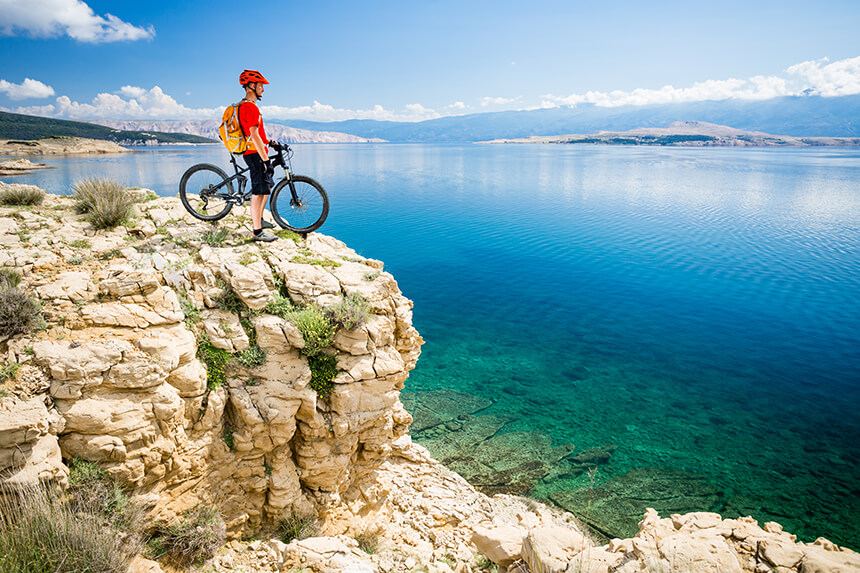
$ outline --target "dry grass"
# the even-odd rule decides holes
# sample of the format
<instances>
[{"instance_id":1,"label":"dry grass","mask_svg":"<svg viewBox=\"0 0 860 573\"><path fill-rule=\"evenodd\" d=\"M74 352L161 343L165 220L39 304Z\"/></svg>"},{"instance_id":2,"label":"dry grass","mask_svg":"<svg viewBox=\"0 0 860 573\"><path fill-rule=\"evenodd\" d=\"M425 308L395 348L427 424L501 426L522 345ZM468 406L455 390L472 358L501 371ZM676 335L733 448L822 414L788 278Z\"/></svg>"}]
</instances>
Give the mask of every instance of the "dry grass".
<instances>
[{"instance_id":1,"label":"dry grass","mask_svg":"<svg viewBox=\"0 0 860 573\"><path fill-rule=\"evenodd\" d=\"M75 210L80 213L86 213L91 224L98 229L111 229L130 220L134 213L135 196L126 190L124 186L117 182L106 178L91 178L75 182L73 197L75 204Z\"/></svg>"},{"instance_id":2,"label":"dry grass","mask_svg":"<svg viewBox=\"0 0 860 573\"><path fill-rule=\"evenodd\" d=\"M25 206L38 205L42 203L45 196L45 191L35 186L15 185L9 185L0 188L0 203L5 205L20 206Z\"/></svg>"},{"instance_id":3,"label":"dry grass","mask_svg":"<svg viewBox=\"0 0 860 573\"><path fill-rule=\"evenodd\" d=\"M150 541L150 546L157 558L165 556L172 562L183 567L201 563L213 557L218 548L222 546L226 539L226 526L217 510L203 506L199 506L185 512L182 517L174 523L159 530L155 538Z\"/></svg>"},{"instance_id":4,"label":"dry grass","mask_svg":"<svg viewBox=\"0 0 860 573\"><path fill-rule=\"evenodd\" d=\"M82 572L125 573L132 558L140 549L138 538L127 534L121 534L106 523L103 516L89 508L63 502L59 494L46 486L38 486L21 493L0 492L0 573L77 573Z\"/></svg>"}]
</instances>

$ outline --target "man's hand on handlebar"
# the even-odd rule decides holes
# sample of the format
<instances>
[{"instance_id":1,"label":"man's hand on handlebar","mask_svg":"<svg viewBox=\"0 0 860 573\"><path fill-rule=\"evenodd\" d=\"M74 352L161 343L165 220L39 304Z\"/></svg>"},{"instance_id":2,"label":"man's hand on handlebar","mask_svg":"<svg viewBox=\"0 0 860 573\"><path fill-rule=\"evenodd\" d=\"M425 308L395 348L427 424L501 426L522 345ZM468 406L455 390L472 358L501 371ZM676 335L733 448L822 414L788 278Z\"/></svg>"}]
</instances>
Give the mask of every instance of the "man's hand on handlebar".
<instances>
[{"instance_id":1,"label":"man's hand on handlebar","mask_svg":"<svg viewBox=\"0 0 860 573\"><path fill-rule=\"evenodd\" d=\"M277 152L281 152L284 148L284 146L278 142L276 141L270 141L269 144L270 147Z\"/></svg>"}]
</instances>

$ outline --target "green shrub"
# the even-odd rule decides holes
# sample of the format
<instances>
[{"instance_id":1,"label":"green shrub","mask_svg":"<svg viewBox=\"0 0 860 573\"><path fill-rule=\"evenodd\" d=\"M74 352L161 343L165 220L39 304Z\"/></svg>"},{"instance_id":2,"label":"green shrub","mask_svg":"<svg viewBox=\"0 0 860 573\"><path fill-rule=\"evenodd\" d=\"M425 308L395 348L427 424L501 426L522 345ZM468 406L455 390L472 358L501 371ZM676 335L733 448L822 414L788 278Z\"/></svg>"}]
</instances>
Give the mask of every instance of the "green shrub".
<instances>
[{"instance_id":1,"label":"green shrub","mask_svg":"<svg viewBox=\"0 0 860 573\"><path fill-rule=\"evenodd\" d=\"M239 353L236 357L237 361L243 366L250 368L254 368L260 366L266 362L267 355L265 350L260 347L256 342L252 342L249 348Z\"/></svg>"},{"instance_id":2,"label":"green shrub","mask_svg":"<svg viewBox=\"0 0 860 573\"><path fill-rule=\"evenodd\" d=\"M318 532L313 516L301 515L291 512L290 517L280 522L278 529L280 533L280 538L285 544L295 539L300 540L315 536Z\"/></svg>"},{"instance_id":3,"label":"green shrub","mask_svg":"<svg viewBox=\"0 0 860 573\"><path fill-rule=\"evenodd\" d=\"M338 372L336 357L325 354L320 354L316 356L309 356L308 361L312 376L310 387L316 391L319 396L325 399L329 397L334 385L333 381Z\"/></svg>"},{"instance_id":4,"label":"green shrub","mask_svg":"<svg viewBox=\"0 0 860 573\"><path fill-rule=\"evenodd\" d=\"M111 260L115 258L119 258L123 256L120 249L116 248L100 253L98 257L101 261Z\"/></svg>"},{"instance_id":5,"label":"green shrub","mask_svg":"<svg viewBox=\"0 0 860 573\"><path fill-rule=\"evenodd\" d=\"M27 185L8 185L0 189L0 203L5 205L24 206L38 205L42 203L45 196L45 191L35 186Z\"/></svg>"},{"instance_id":6,"label":"green shrub","mask_svg":"<svg viewBox=\"0 0 860 573\"><path fill-rule=\"evenodd\" d=\"M90 178L75 183L73 196L76 212L89 214L88 220L96 229L110 229L128 220L132 217L135 200L133 195L117 182L106 178Z\"/></svg>"},{"instance_id":7,"label":"green shrub","mask_svg":"<svg viewBox=\"0 0 860 573\"><path fill-rule=\"evenodd\" d=\"M229 234L227 228L219 228L217 229L211 229L204 232L201 237L201 241L211 246L220 246L224 244Z\"/></svg>"},{"instance_id":8,"label":"green shrub","mask_svg":"<svg viewBox=\"0 0 860 573\"><path fill-rule=\"evenodd\" d=\"M206 367L207 373L207 385L210 390L223 385L226 380L226 368L232 359L232 355L224 349L214 347L207 338L202 338L198 343L197 358L201 360Z\"/></svg>"},{"instance_id":9,"label":"green shrub","mask_svg":"<svg viewBox=\"0 0 860 573\"><path fill-rule=\"evenodd\" d=\"M98 514L62 501L57 493L39 485L21 494L0 496L0 573L78 573L86 571L108 573L125 573L132 558L140 550L140 537L125 532L121 534L115 529L106 525L102 517Z\"/></svg>"},{"instance_id":10,"label":"green shrub","mask_svg":"<svg viewBox=\"0 0 860 573\"><path fill-rule=\"evenodd\" d=\"M83 258L79 256L73 256L68 259L68 263L71 265L79 265L83 264Z\"/></svg>"},{"instance_id":11,"label":"green shrub","mask_svg":"<svg viewBox=\"0 0 860 573\"><path fill-rule=\"evenodd\" d=\"M361 326L366 322L371 313L371 308L367 300L359 294L354 293L347 296L340 302L326 309L325 313L333 324L348 330Z\"/></svg>"},{"instance_id":12,"label":"green shrub","mask_svg":"<svg viewBox=\"0 0 860 573\"><path fill-rule=\"evenodd\" d=\"M290 314L287 319L297 326L302 334L305 345L301 352L307 356L315 356L332 345L335 333L335 328L321 309L315 306L310 306Z\"/></svg>"},{"instance_id":13,"label":"green shrub","mask_svg":"<svg viewBox=\"0 0 860 573\"><path fill-rule=\"evenodd\" d=\"M268 304L266 308L266 312L284 318L289 317L296 309L289 298L282 295L278 292L274 292L272 295L272 299Z\"/></svg>"},{"instance_id":14,"label":"green shrub","mask_svg":"<svg viewBox=\"0 0 860 573\"><path fill-rule=\"evenodd\" d=\"M160 528L156 535L159 557L165 555L172 561L181 566L187 566L201 563L213 557L219 547L224 544L226 537L226 530L223 520L217 510L201 506L184 512L180 519L166 527Z\"/></svg>"},{"instance_id":15,"label":"green shrub","mask_svg":"<svg viewBox=\"0 0 860 573\"><path fill-rule=\"evenodd\" d=\"M10 337L19 334L27 333L37 329L44 324L41 312L41 306L29 296L3 279L0 283L0 336Z\"/></svg>"},{"instance_id":16,"label":"green shrub","mask_svg":"<svg viewBox=\"0 0 860 573\"><path fill-rule=\"evenodd\" d=\"M70 247L82 249L88 249L92 248L92 242L88 239L78 239L69 243Z\"/></svg>"}]
</instances>

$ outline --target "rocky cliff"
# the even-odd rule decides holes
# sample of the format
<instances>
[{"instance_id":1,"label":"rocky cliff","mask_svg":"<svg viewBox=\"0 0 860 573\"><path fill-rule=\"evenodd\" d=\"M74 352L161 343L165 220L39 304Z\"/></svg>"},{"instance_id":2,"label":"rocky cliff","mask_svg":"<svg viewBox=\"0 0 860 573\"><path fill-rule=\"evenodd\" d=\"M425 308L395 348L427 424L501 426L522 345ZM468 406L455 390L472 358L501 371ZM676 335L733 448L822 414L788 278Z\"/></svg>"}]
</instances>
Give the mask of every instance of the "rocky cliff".
<instances>
[{"instance_id":1,"label":"rocky cliff","mask_svg":"<svg viewBox=\"0 0 860 573\"><path fill-rule=\"evenodd\" d=\"M38 483L66 484L71 459L93 461L125 485L145 508L150 524L171 522L198 505L217 508L233 540L211 561L215 570L408 571L676 571L857 571L860 557L825 540L802 545L776 524L759 525L749 518L723 519L717 514L692 514L661 519L653 512L646 513L636 537L597 547L569 514L515 496L485 496L435 461L407 433L411 419L398 396L420 353L422 339L412 325L412 305L380 262L362 256L335 239L321 234L287 237L263 246L248 241L248 213L239 208L216 228L189 217L175 198L139 202L137 219L112 231L97 231L73 211L70 197L49 196L40 207L0 209L0 269L22 275L17 290L40 300L43 328L1 337L0 348L7 358L0 394L0 485L16 490ZM325 345L312 323L298 317L305 311L342 308L346 301L361 301L363 316L342 322ZM317 521L319 536L285 543L240 540L256 535L269 535L275 522L305 514ZM380 541L372 555L355 540L369 534ZM139 558L133 567L137 571L159 571L159 565Z\"/></svg>"}]
</instances>

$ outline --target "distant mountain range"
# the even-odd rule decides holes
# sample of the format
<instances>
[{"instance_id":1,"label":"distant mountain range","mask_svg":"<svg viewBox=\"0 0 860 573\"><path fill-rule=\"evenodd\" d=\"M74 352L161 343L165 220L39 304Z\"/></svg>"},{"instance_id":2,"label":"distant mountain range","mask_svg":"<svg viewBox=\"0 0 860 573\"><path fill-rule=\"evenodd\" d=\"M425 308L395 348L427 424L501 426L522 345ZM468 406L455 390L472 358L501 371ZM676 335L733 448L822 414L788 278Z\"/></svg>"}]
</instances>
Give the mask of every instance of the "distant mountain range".
<instances>
[{"instance_id":1,"label":"distant mountain range","mask_svg":"<svg viewBox=\"0 0 860 573\"><path fill-rule=\"evenodd\" d=\"M393 142L467 142L579 133L594 133L601 130L620 131L643 127L663 127L675 121L697 121L731 126L744 130L799 137L860 137L860 95L837 97L803 96L784 97L758 101L746 100L707 101L646 106L599 107L590 104L546 109L475 114L440 118L412 123L366 120L354 120L324 123L299 120L267 120L267 125L272 122L307 130L331 130L369 138L379 138Z\"/></svg>"},{"instance_id":2,"label":"distant mountain range","mask_svg":"<svg viewBox=\"0 0 860 573\"><path fill-rule=\"evenodd\" d=\"M171 133L191 134L208 138L218 142L218 130L221 120L161 121L137 120L95 120L95 123L120 130L147 131L155 131ZM280 125L266 119L265 126L266 135L270 139L290 143L353 143L384 142L380 139L369 138L343 133L339 133L328 130L318 130L312 131Z\"/></svg>"},{"instance_id":3,"label":"distant mountain range","mask_svg":"<svg viewBox=\"0 0 860 573\"><path fill-rule=\"evenodd\" d=\"M746 131L798 138L819 137L860 137L860 95L837 97L795 96L756 101L748 100L707 101L645 106L600 107L590 104L569 107L450 116L418 122L401 122L366 120L353 120L334 122L317 122L302 120L265 120L268 137L294 143L433 142L469 142L571 134L593 134L600 131L620 132L638 128L660 128L679 121L711 123ZM218 120L173 121L95 120L99 125L0 112L0 138L27 139L56 135L105 139L128 145L133 144L217 141Z\"/></svg>"},{"instance_id":4,"label":"distant mountain range","mask_svg":"<svg viewBox=\"0 0 860 573\"><path fill-rule=\"evenodd\" d=\"M592 134L573 134L553 136L532 136L527 138L501 139L492 140L484 143L542 143L575 144L637 145L679 146L692 147L777 147L826 146L860 146L860 137L852 138L820 137L799 137L769 134L756 131L747 131L711 123L694 121L677 121L664 128L640 128L624 131L602 131Z\"/></svg>"},{"instance_id":5,"label":"distant mountain range","mask_svg":"<svg viewBox=\"0 0 860 573\"><path fill-rule=\"evenodd\" d=\"M64 136L110 141L127 146L172 143L211 143L210 139L193 134L131 131L120 129L114 129L96 124L0 112L0 139L19 140L32 140L40 138Z\"/></svg>"}]
</instances>

